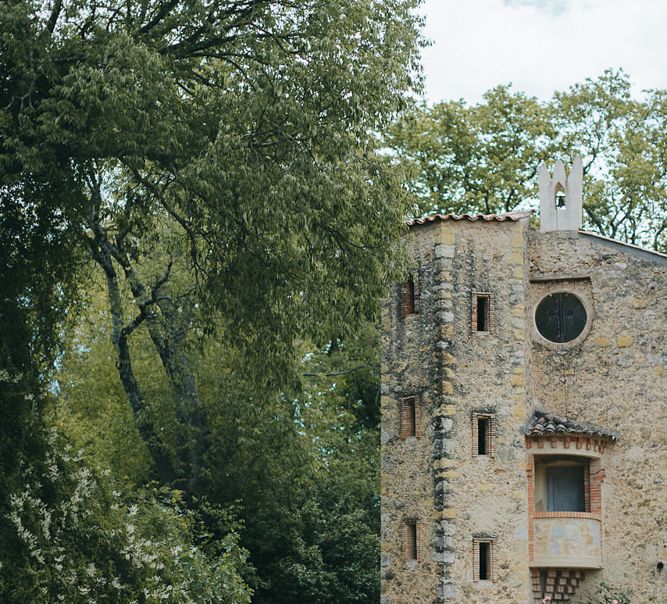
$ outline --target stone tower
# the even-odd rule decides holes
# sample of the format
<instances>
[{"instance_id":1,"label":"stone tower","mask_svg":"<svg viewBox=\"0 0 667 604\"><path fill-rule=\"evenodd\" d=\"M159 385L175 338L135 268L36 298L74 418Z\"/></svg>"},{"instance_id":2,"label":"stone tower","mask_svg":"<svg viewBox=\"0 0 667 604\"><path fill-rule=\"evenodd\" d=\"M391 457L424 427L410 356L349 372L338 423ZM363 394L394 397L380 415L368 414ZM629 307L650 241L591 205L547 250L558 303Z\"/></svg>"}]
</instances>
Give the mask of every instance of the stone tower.
<instances>
[{"instance_id":1,"label":"stone tower","mask_svg":"<svg viewBox=\"0 0 667 604\"><path fill-rule=\"evenodd\" d=\"M569 173L558 163L551 178L544 168L540 174L542 229L532 229L528 211L494 215L437 215L411 222L409 236L413 262L409 280L394 287L384 307L382 386L382 604L502 603L535 604L550 596L552 601L574 602L602 580L634 590L635 602L667 601L665 556L667 438L665 434L665 256L581 231L581 161Z\"/></svg>"}]
</instances>

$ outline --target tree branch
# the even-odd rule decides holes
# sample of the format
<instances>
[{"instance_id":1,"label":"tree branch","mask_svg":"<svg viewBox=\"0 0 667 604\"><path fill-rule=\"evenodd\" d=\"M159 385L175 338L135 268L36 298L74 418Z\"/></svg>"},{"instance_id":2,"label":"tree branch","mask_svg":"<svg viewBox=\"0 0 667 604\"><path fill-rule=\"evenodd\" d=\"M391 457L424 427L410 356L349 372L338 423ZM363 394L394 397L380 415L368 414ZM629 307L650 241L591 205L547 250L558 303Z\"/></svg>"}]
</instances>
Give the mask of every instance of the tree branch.
<instances>
[{"instance_id":1,"label":"tree branch","mask_svg":"<svg viewBox=\"0 0 667 604\"><path fill-rule=\"evenodd\" d=\"M138 33L143 35L147 33L161 22L177 4L178 4L179 0L170 0L166 3L160 8L157 12L152 19L138 30Z\"/></svg>"},{"instance_id":2,"label":"tree branch","mask_svg":"<svg viewBox=\"0 0 667 604\"><path fill-rule=\"evenodd\" d=\"M46 25L46 30L49 34L53 34L62 9L62 0L55 0L54 4L51 11L49 18Z\"/></svg>"},{"instance_id":3,"label":"tree branch","mask_svg":"<svg viewBox=\"0 0 667 604\"><path fill-rule=\"evenodd\" d=\"M311 372L304 372L302 375L305 377L333 377L337 376L350 374L356 371L366 368L373 367L369 364L361 364L347 370L336 371L323 373Z\"/></svg>"}]
</instances>

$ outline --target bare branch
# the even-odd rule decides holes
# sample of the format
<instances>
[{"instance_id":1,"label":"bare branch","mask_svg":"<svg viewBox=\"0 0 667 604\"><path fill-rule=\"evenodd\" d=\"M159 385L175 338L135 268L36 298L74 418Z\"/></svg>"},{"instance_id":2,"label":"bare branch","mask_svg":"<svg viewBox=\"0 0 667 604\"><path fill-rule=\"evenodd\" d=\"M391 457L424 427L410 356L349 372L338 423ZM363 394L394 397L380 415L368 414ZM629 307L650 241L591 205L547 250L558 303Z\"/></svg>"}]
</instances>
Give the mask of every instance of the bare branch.
<instances>
[{"instance_id":1,"label":"bare branch","mask_svg":"<svg viewBox=\"0 0 667 604\"><path fill-rule=\"evenodd\" d=\"M54 4L51 11L49 18L46 25L46 30L49 34L53 34L62 9L62 0L55 0Z\"/></svg>"}]
</instances>

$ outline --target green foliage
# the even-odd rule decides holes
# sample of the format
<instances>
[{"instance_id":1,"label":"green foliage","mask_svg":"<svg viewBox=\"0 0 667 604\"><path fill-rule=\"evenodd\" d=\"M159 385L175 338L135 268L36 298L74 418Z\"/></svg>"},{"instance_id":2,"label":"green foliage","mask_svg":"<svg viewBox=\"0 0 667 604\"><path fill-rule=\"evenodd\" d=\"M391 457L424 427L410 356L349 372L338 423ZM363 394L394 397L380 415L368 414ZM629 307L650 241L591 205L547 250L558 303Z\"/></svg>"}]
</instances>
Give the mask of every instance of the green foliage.
<instances>
[{"instance_id":1,"label":"green foliage","mask_svg":"<svg viewBox=\"0 0 667 604\"><path fill-rule=\"evenodd\" d=\"M195 395L186 400L188 375L183 333L193 326L179 317L184 306L197 304L216 319L203 329L218 328L252 373L270 388L294 383L294 342L303 337L321 343L337 335L352 332L359 321L375 315L390 264L391 247L400 235L407 199L391 163L377 151L375 133L405 106L406 92L418 86L419 19L413 13L420 0L292 0L226 1L119 0L71 3L12 0L0 14L0 171L4 206L9 210L3 237L3 255L11 259L7 280L27 266L24 283L31 291L18 290L7 306L20 306L21 296L39 312L21 318L15 340L30 339L30 328L55 351L55 330L43 330L39 322L55 325L65 316L58 297L71 282L82 251L89 253L106 275L116 360L135 421L153 459L153 472L164 482L194 488L198 454L191 445L202 423ZM156 329L149 334L168 376L182 439L168 450L145 406L146 393L134 380L126 338L142 320ZM187 254L190 294L181 306L172 298L165 310L159 279L172 264L169 252L142 275L154 248L173 250L183 264ZM40 246L21 248L36 223ZM133 294L129 305L117 293L129 284ZM27 346L28 358L40 349Z\"/></svg>"},{"instance_id":2,"label":"green foliage","mask_svg":"<svg viewBox=\"0 0 667 604\"><path fill-rule=\"evenodd\" d=\"M110 318L100 279L92 278L90 291L82 292L83 307L78 314L78 321L66 331L67 344L59 359L58 368L52 375L58 394L56 401L47 408L47 418L57 429L65 434L76 450L81 450L88 464L109 468L117 479L138 485L150 478L150 458L137 430L115 367L115 355L109 336ZM137 346L147 361L143 364L147 371L144 380L150 393L151 411L156 414L163 410L163 418L173 416L173 404L164 388L164 377L143 337L141 347ZM163 428L170 429L170 424L163 420Z\"/></svg>"},{"instance_id":3,"label":"green foliage","mask_svg":"<svg viewBox=\"0 0 667 604\"><path fill-rule=\"evenodd\" d=\"M307 471L306 498L299 514L303 543L280 562L277 575L272 580L282 587L276 590L281 602L309 601L333 604L337 602L374 602L379 598L379 420L379 367L376 329L369 325L352 338L331 344L321 351L306 356L304 362L307 381L302 392L294 401L297 424L303 433L303 446L309 447L311 468ZM259 593L257 602L277 601L272 590L264 600Z\"/></svg>"},{"instance_id":4,"label":"green foliage","mask_svg":"<svg viewBox=\"0 0 667 604\"><path fill-rule=\"evenodd\" d=\"M243 566L243 578L254 588L254 603L287 603L306 601L315 603L372 602L379 598L379 366L376 328L366 324L354 338L339 339L319 349L305 343L299 346L301 385L295 385L289 396L279 390L271 391L252 380L240 353L211 336L190 350L200 395L205 406L208 426L207 444L198 499L190 505L196 517L216 539L225 539L230 530L228 520L220 521L218 510L233 508L242 525L239 531L242 546L248 551L250 566ZM150 463L123 398L108 338L109 319L104 300L94 283L85 308L70 333L57 375L60 393L48 415L79 448L88 464L112 467L112 480L121 480L131 492L144 477ZM173 446L173 409L163 373L142 326L130 338L138 379L146 387L148 408L155 417L166 445Z\"/></svg>"},{"instance_id":5,"label":"green foliage","mask_svg":"<svg viewBox=\"0 0 667 604\"><path fill-rule=\"evenodd\" d=\"M410 188L417 198L416 215L437 211L458 213L473 212L490 213L508 211L520 206L534 206L536 195L536 172L539 164L559 159L569 163L579 154L584 160L584 207L586 227L604 235L661 250L667 249L667 179L666 160L667 138L664 134L667 124L666 91L649 91L640 99L632 98L629 77L622 72L608 70L597 79L574 85L545 103L512 91L510 86L501 86L488 91L478 105L469 106L463 101L440 102L431 107L423 106L406 115L390 129L387 141L411 175Z\"/></svg>"},{"instance_id":6,"label":"green foliage","mask_svg":"<svg viewBox=\"0 0 667 604\"><path fill-rule=\"evenodd\" d=\"M33 467L24 468L25 485L10 495L8 519L14 530L13 539L2 544L3 563L0 569L0 595L6 603L99 602L215 602L229 604L242 604L250 601L250 592L238 573L245 563L245 552L239 548L236 533L228 532L222 539L211 539L192 513L183 507L177 497L164 492L134 492L128 496L108 489L102 476L96 474L69 445L63 443L55 434L50 435L45 472L36 473Z\"/></svg>"},{"instance_id":7,"label":"green foliage","mask_svg":"<svg viewBox=\"0 0 667 604\"><path fill-rule=\"evenodd\" d=\"M499 86L487 92L479 105L469 107L463 100L437 103L430 109L424 106L404 117L391 128L388 141L400 158L407 162L412 174L411 188L418 198L417 213L448 211L459 213L478 210L488 213L507 211L534 193L538 162L547 158L549 153L548 140L552 133L546 109L537 101L520 93L512 93L510 86Z\"/></svg>"},{"instance_id":8,"label":"green foliage","mask_svg":"<svg viewBox=\"0 0 667 604\"><path fill-rule=\"evenodd\" d=\"M628 592L617 587L610 586L603 582L601 582L597 588L595 594L588 596L585 604L631 604L630 595Z\"/></svg>"},{"instance_id":9,"label":"green foliage","mask_svg":"<svg viewBox=\"0 0 667 604\"><path fill-rule=\"evenodd\" d=\"M119 238L151 236L155 212L171 213L187 234L207 302L237 329L228 332L249 355L256 352L266 370L288 352L294 335L306 331L318 339L329 338L332 323L342 329L374 308L388 262L389 244L399 235L405 197L387 161L375 153L372 131L380 129L404 105L405 92L417 84L417 0L375 0L219 2L113 1L103 3L43 3L17 0L9 3L0 20L5 48L2 65L0 166L21 188L29 181L60 184L54 196L40 195L39 210L61 213L66 233L79 233L96 222ZM27 202L27 192L14 195L19 204ZM277 378L284 373L281 365L271 376Z\"/></svg>"},{"instance_id":10,"label":"green foliage","mask_svg":"<svg viewBox=\"0 0 667 604\"><path fill-rule=\"evenodd\" d=\"M238 369L238 360L225 354L213 342L198 363L200 385L207 399L211 444L207 454L205 488L208 497L222 505L238 501L238 513L243 520L242 543L250 552L250 561L256 568L256 577L248 577L255 589L254 602L260 604L301 602L326 603L375 601L379 596L379 395L379 368L376 330L369 324L357 336L317 349L303 344L301 366L304 384L290 396L256 389Z\"/></svg>"}]
</instances>

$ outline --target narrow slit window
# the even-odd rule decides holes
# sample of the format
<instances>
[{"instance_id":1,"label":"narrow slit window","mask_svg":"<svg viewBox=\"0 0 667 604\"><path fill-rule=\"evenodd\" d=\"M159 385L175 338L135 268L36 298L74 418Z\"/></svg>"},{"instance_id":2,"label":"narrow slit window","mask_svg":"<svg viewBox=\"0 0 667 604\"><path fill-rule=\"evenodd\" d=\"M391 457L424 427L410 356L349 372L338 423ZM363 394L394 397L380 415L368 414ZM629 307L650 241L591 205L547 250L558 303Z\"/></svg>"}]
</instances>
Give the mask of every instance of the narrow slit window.
<instances>
[{"instance_id":1,"label":"narrow slit window","mask_svg":"<svg viewBox=\"0 0 667 604\"><path fill-rule=\"evenodd\" d=\"M472 324L473 331L480 332L489 332L491 325L491 295L487 293L475 293L473 297L473 319Z\"/></svg>"},{"instance_id":2,"label":"narrow slit window","mask_svg":"<svg viewBox=\"0 0 667 604\"><path fill-rule=\"evenodd\" d=\"M411 275L408 280L402 284L402 313L403 317L417 313L416 298L417 295L416 288L415 278Z\"/></svg>"},{"instance_id":3,"label":"narrow slit window","mask_svg":"<svg viewBox=\"0 0 667 604\"><path fill-rule=\"evenodd\" d=\"M477 417L477 455L489 455L489 433L490 419L487 417Z\"/></svg>"},{"instance_id":4,"label":"narrow slit window","mask_svg":"<svg viewBox=\"0 0 667 604\"><path fill-rule=\"evenodd\" d=\"M405 556L407 560L418 560L417 537L417 525L416 521L407 521L405 529L405 542L404 546L405 550Z\"/></svg>"},{"instance_id":5,"label":"narrow slit window","mask_svg":"<svg viewBox=\"0 0 667 604\"><path fill-rule=\"evenodd\" d=\"M473 456L486 456L491 458L495 458L495 447L496 423L495 412L485 410L472 413L472 445L471 447Z\"/></svg>"},{"instance_id":6,"label":"narrow slit window","mask_svg":"<svg viewBox=\"0 0 667 604\"><path fill-rule=\"evenodd\" d=\"M409 397L402 400L401 419L401 436L404 440L405 438L417 436L417 417L418 409L415 397Z\"/></svg>"},{"instance_id":7,"label":"narrow slit window","mask_svg":"<svg viewBox=\"0 0 667 604\"><path fill-rule=\"evenodd\" d=\"M483 535L473 538L473 581L495 581L495 571L494 567L495 563L494 556L495 537Z\"/></svg>"},{"instance_id":8,"label":"narrow slit window","mask_svg":"<svg viewBox=\"0 0 667 604\"><path fill-rule=\"evenodd\" d=\"M479 542L479 581L487 580L491 580L491 542Z\"/></svg>"}]
</instances>

